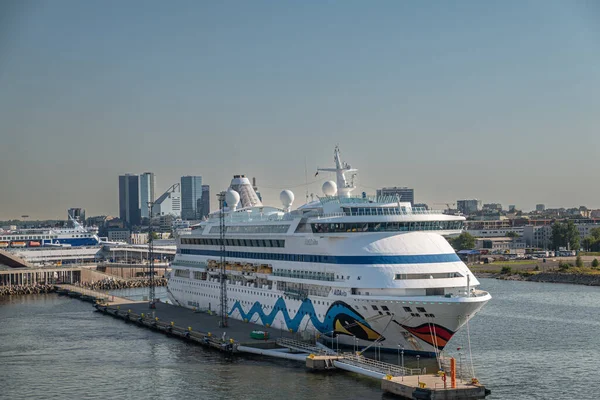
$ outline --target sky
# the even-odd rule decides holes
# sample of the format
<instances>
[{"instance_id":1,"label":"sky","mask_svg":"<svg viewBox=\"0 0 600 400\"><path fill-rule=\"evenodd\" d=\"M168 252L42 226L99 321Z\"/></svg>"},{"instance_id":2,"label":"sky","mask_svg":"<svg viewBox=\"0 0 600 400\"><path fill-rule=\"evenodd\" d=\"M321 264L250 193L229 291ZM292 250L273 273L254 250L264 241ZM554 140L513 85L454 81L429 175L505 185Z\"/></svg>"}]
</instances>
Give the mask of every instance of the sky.
<instances>
[{"instance_id":1,"label":"sky","mask_svg":"<svg viewBox=\"0 0 600 400\"><path fill-rule=\"evenodd\" d=\"M583 205L600 209L600 187L598 183L600 96L600 6L594 1L352 1L83 1L5 0L0 3L0 220L29 215L31 219L66 218L66 208L83 207L91 215L118 215L118 174L152 171L157 175L157 196L184 175L201 175L214 194L227 187L233 173L256 177L266 204L279 205L279 191L293 189L299 206L308 192L319 196L326 174L314 177L315 168L332 166L334 145L339 144L343 159L359 170L356 194L385 186L406 186L415 188L415 200L440 208L459 199L474 198L527 210L542 202L548 207Z\"/></svg>"}]
</instances>

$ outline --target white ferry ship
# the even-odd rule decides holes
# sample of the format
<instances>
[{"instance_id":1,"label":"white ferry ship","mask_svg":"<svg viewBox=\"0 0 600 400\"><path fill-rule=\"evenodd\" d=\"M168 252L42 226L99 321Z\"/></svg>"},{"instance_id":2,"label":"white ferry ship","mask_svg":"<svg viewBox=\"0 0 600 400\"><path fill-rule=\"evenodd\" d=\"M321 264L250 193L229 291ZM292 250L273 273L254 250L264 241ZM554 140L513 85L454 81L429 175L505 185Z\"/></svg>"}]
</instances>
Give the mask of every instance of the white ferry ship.
<instances>
[{"instance_id":1,"label":"white ferry ship","mask_svg":"<svg viewBox=\"0 0 600 400\"><path fill-rule=\"evenodd\" d=\"M97 228L92 227L86 228L80 225L77 221L73 220L74 228L53 228L27 229L12 231L0 231L0 248L19 248L49 246L94 246L100 244L100 239L97 235Z\"/></svg>"},{"instance_id":2,"label":"white ferry ship","mask_svg":"<svg viewBox=\"0 0 600 400\"><path fill-rule=\"evenodd\" d=\"M282 208L263 206L248 179L242 175L235 176L226 195L224 240L227 276L227 310L229 317L293 331L309 331L336 338L341 344L366 346L375 341L384 348L431 355L444 348L453 335L491 299L490 293L476 289L479 283L442 235L460 234L465 218L417 208L396 198L353 197L354 184L346 180L345 174L358 171L341 162L337 146L334 153L335 167L317 171L336 172L337 182L328 181L323 184L324 196L292 211L293 193L286 190L281 193ZM189 308L220 310L220 258L222 253L219 211L212 214L188 235L179 238L168 286L168 295L173 303Z\"/></svg>"}]
</instances>

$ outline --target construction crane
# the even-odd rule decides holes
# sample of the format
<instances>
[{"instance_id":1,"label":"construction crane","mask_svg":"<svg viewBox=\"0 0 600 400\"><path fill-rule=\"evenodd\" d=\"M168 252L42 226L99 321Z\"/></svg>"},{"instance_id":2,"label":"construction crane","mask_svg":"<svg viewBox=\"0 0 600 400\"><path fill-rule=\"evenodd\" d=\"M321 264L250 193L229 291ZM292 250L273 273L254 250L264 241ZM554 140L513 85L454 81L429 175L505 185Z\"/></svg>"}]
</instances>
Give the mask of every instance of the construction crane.
<instances>
[{"instance_id":1,"label":"construction crane","mask_svg":"<svg viewBox=\"0 0 600 400\"><path fill-rule=\"evenodd\" d=\"M433 205L444 205L446 206L446 210L451 210L456 209L456 203L433 203Z\"/></svg>"},{"instance_id":2,"label":"construction crane","mask_svg":"<svg viewBox=\"0 0 600 400\"><path fill-rule=\"evenodd\" d=\"M219 213L220 236L220 314L221 318L220 323L220 327L228 327L228 317L227 312L228 308L227 301L227 283L226 260L225 233L225 192L220 192L217 196L219 201L220 215Z\"/></svg>"},{"instance_id":3,"label":"construction crane","mask_svg":"<svg viewBox=\"0 0 600 400\"><path fill-rule=\"evenodd\" d=\"M154 203L152 202L148 202L149 212L148 244L148 268L149 280L148 284L149 292L149 305L150 309L156 309L155 298L155 281L154 277L155 273L154 259L153 242L153 238L152 219L153 217L152 210Z\"/></svg>"}]
</instances>

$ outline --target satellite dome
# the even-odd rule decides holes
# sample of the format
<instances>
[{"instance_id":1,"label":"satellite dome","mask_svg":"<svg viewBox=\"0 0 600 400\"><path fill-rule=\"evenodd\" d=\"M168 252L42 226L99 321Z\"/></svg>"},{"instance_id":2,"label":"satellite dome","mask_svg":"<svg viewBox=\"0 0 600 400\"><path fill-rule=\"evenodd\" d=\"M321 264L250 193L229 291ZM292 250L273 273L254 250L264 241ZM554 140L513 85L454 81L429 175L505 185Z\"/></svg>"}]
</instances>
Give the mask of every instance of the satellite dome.
<instances>
[{"instance_id":1,"label":"satellite dome","mask_svg":"<svg viewBox=\"0 0 600 400\"><path fill-rule=\"evenodd\" d=\"M280 194L280 200L285 209L289 209L293 202L295 197L294 196L293 192L289 190L283 190Z\"/></svg>"},{"instance_id":2,"label":"satellite dome","mask_svg":"<svg viewBox=\"0 0 600 400\"><path fill-rule=\"evenodd\" d=\"M327 196L334 196L337 192L337 186L335 182L333 181L327 181L323 183L322 189L323 193Z\"/></svg>"},{"instance_id":3,"label":"satellite dome","mask_svg":"<svg viewBox=\"0 0 600 400\"><path fill-rule=\"evenodd\" d=\"M225 199L228 206L231 209L235 210L240 200L240 196L238 192L232 189L229 189L226 193Z\"/></svg>"}]
</instances>

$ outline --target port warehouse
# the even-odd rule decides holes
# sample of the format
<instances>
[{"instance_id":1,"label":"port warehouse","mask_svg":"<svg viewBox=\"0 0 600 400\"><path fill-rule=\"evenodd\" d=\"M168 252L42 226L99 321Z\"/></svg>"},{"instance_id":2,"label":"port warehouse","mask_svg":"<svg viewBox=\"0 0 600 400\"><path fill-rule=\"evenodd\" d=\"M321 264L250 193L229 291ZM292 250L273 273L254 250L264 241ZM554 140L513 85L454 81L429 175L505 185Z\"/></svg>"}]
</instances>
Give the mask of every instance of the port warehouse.
<instances>
[{"instance_id":1,"label":"port warehouse","mask_svg":"<svg viewBox=\"0 0 600 400\"><path fill-rule=\"evenodd\" d=\"M105 262L111 263L130 264L140 263L148 261L148 245L128 245L126 246L105 246L83 247L39 248L28 248L17 251L13 251L8 254L22 259L26 264L22 266L53 266L70 265L94 265ZM176 250L175 246L153 246L153 252L155 261L169 262L175 257ZM7 254L5 249L2 254Z\"/></svg>"}]
</instances>

